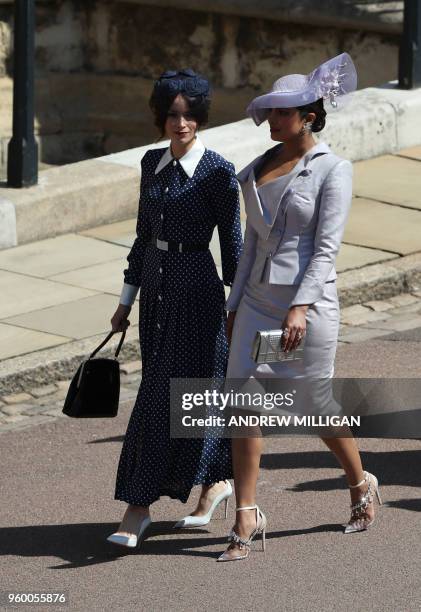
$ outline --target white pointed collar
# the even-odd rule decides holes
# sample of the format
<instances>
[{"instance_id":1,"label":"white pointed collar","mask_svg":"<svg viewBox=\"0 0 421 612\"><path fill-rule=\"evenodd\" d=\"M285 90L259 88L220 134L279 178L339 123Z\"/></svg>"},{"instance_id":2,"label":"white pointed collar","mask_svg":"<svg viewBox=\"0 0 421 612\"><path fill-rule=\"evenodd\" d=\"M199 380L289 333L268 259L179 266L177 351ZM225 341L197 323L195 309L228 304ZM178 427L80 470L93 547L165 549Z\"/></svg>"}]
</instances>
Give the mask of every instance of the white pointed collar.
<instances>
[{"instance_id":1,"label":"white pointed collar","mask_svg":"<svg viewBox=\"0 0 421 612\"><path fill-rule=\"evenodd\" d=\"M188 152L180 158L178 160L183 169L190 178L192 178L197 166L199 163L206 149L199 137L196 135L195 142ZM169 146L162 156L155 170L155 174L157 174L166 166L175 159L171 151L171 147Z\"/></svg>"}]
</instances>

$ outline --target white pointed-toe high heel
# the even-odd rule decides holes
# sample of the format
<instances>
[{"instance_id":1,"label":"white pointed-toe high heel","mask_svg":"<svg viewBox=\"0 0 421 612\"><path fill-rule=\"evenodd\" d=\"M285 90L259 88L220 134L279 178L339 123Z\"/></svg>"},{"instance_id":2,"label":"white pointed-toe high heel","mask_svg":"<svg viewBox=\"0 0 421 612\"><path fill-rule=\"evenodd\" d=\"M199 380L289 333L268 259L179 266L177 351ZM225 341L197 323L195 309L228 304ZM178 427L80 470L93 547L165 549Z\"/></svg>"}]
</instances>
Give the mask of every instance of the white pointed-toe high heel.
<instances>
[{"instance_id":1,"label":"white pointed-toe high heel","mask_svg":"<svg viewBox=\"0 0 421 612\"><path fill-rule=\"evenodd\" d=\"M257 535L261 534L262 538L262 551L265 551L265 535L267 523L266 517L257 505L242 507L236 508L236 511L249 510L256 509L256 527L249 536L248 539L241 539L236 532L232 529L228 537L228 542L238 544L240 551L245 551L241 554L232 556L229 548L218 557L217 561L223 562L241 560L247 558L251 549L251 542Z\"/></svg>"},{"instance_id":2,"label":"white pointed-toe high heel","mask_svg":"<svg viewBox=\"0 0 421 612\"><path fill-rule=\"evenodd\" d=\"M351 517L349 522L345 526L344 534L362 531L368 529L374 522L374 517L372 520L366 517L365 512L369 505L373 502L375 493L380 506L382 502L379 491L377 478L372 474L364 470L364 479L359 483L355 485L349 485L352 489L360 486L367 482L368 486L366 493L355 504L351 504Z\"/></svg>"},{"instance_id":3,"label":"white pointed-toe high heel","mask_svg":"<svg viewBox=\"0 0 421 612\"><path fill-rule=\"evenodd\" d=\"M129 536L122 535L116 532L107 537L107 541L117 545L133 548L137 547L141 542L143 538L144 533L151 523L152 522L150 517L146 515L139 524L137 534L132 534Z\"/></svg>"},{"instance_id":4,"label":"white pointed-toe high heel","mask_svg":"<svg viewBox=\"0 0 421 612\"><path fill-rule=\"evenodd\" d=\"M233 494L231 483L227 480L225 480L226 487L225 490L215 497L206 515L196 516L189 515L180 520L174 525L173 529L199 527L207 525L211 519L214 511L219 504L225 501L225 519L227 517L229 497Z\"/></svg>"}]
</instances>

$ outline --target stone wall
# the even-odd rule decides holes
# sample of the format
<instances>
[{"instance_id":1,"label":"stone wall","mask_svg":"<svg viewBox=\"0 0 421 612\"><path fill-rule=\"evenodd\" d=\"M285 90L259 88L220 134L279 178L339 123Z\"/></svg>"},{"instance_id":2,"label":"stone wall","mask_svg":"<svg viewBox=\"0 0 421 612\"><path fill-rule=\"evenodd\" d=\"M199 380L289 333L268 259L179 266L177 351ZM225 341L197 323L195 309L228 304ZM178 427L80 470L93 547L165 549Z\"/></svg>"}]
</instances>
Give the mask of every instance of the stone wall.
<instances>
[{"instance_id":1,"label":"stone wall","mask_svg":"<svg viewBox=\"0 0 421 612\"><path fill-rule=\"evenodd\" d=\"M370 28L366 19L359 30L355 21L347 28L343 18L338 29L307 18L288 23L269 12L267 19L239 10L240 2L215 3L215 12L191 9L194 3L184 1L96 0L46 0L36 3L36 95L37 129L42 161L49 163L65 163L122 150L149 142L156 137L147 102L153 80L165 68L189 66L206 74L211 80L215 90L211 126L242 119L247 101L268 87L279 75L292 72L308 72L325 59L345 50L351 54L357 66L360 88L379 84L397 77L399 35L396 18L390 27ZM12 3L0 0L0 166L5 163L7 142L10 138L12 99L11 79L13 60L11 49ZM334 6L350 4L344 0L337 0ZM260 13L269 0L260 0ZM326 24L333 20L326 9ZM246 10L251 6L248 1L243 4ZM231 5L233 14L227 13Z\"/></svg>"}]
</instances>

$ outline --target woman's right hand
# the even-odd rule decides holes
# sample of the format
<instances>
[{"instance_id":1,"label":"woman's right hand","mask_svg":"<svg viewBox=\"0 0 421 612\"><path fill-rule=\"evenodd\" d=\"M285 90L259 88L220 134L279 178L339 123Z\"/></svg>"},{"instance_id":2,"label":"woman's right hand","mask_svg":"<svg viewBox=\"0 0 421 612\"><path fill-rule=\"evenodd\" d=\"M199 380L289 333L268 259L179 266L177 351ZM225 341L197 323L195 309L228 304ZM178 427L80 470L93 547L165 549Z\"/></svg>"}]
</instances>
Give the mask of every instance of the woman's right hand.
<instances>
[{"instance_id":1,"label":"woman's right hand","mask_svg":"<svg viewBox=\"0 0 421 612\"><path fill-rule=\"evenodd\" d=\"M131 306L127 306L122 304L119 304L117 309L111 319L112 332L121 332L126 331L131 322L128 319L131 310Z\"/></svg>"},{"instance_id":2,"label":"woman's right hand","mask_svg":"<svg viewBox=\"0 0 421 612\"><path fill-rule=\"evenodd\" d=\"M228 313L227 322L227 334L228 344L230 345L231 343L232 333L235 320L236 312L237 311L231 311Z\"/></svg>"}]
</instances>

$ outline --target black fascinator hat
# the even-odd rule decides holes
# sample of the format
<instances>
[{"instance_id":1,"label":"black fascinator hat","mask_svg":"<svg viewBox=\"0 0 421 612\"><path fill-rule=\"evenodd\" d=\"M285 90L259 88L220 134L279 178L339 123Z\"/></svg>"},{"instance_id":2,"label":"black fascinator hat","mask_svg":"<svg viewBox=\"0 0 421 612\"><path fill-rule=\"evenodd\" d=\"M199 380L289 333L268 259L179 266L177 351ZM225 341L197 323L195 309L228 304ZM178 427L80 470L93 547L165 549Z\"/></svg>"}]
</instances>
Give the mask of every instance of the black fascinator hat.
<instances>
[{"instance_id":1,"label":"black fascinator hat","mask_svg":"<svg viewBox=\"0 0 421 612\"><path fill-rule=\"evenodd\" d=\"M160 129L162 137L165 132L165 124L169 110L174 100L181 93L188 104L190 114L198 123L200 128L207 123L210 104L210 85L208 80L191 69L187 68L182 70L168 70L162 73L159 78L155 81L149 104L155 116L155 125Z\"/></svg>"},{"instance_id":2,"label":"black fascinator hat","mask_svg":"<svg viewBox=\"0 0 421 612\"><path fill-rule=\"evenodd\" d=\"M205 96L209 96L210 88L208 80L188 68L179 71L169 70L163 73L155 83L153 90L162 95L174 96L175 97L180 93L185 93L188 97Z\"/></svg>"}]
</instances>

